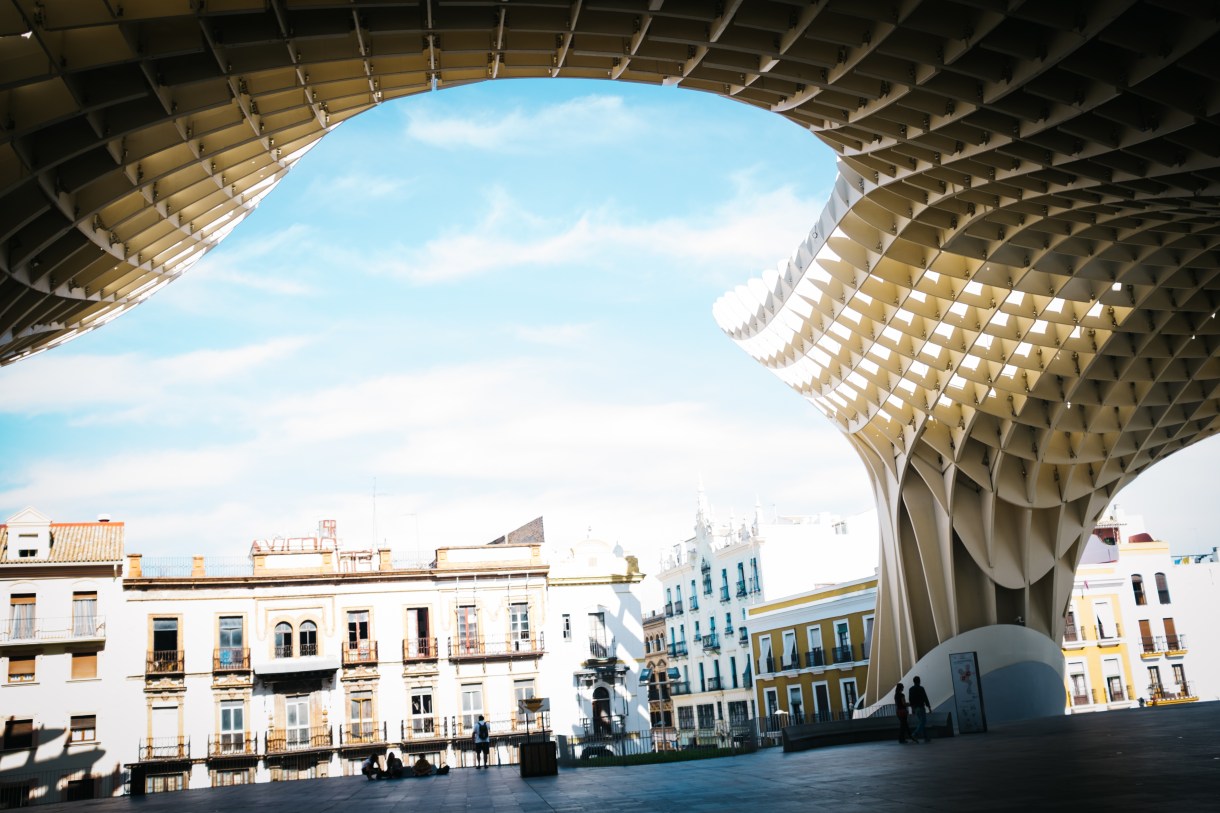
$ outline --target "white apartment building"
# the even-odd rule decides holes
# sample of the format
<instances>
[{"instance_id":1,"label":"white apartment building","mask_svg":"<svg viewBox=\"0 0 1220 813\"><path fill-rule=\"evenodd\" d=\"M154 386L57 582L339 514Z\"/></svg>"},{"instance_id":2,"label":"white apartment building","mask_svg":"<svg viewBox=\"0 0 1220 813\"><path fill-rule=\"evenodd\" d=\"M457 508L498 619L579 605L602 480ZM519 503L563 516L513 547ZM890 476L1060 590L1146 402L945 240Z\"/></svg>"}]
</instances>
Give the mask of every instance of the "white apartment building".
<instances>
[{"instance_id":1,"label":"white apartment building","mask_svg":"<svg viewBox=\"0 0 1220 813\"><path fill-rule=\"evenodd\" d=\"M694 537L672 547L664 556L657 576L662 585L668 636L668 674L679 741L700 739L721 740L759 715L752 684L757 670L752 660L747 609L760 602L807 591L817 586L837 583L874 575L877 566L878 548L875 511L855 516L778 517L768 522L757 504L748 523L731 517L723 524L714 520L703 487L699 487Z\"/></svg>"},{"instance_id":2,"label":"white apartment building","mask_svg":"<svg viewBox=\"0 0 1220 813\"><path fill-rule=\"evenodd\" d=\"M586 539L555 555L550 562L547 593L548 619L547 638L549 645L545 660L547 695L551 700L551 723L555 734L599 738L649 730L647 688L640 658L644 651L639 586L644 577L634 556L625 557L620 549L600 540Z\"/></svg>"},{"instance_id":3,"label":"white apartment building","mask_svg":"<svg viewBox=\"0 0 1220 813\"><path fill-rule=\"evenodd\" d=\"M541 521L536 521L536 537L529 526L488 546L439 548L430 567L396 567L388 550L349 552L339 549L333 523L323 523L317 536L254 543L248 574L196 556L189 573L157 571L133 555L124 585L131 635L123 660L137 669L127 677L141 688L131 713L143 732L132 774L132 788L154 791L357 773L364 757L392 750L413 759L422 754L437 764L469 765L471 733L480 714L489 720L497 747L492 760L511 760L526 726L517 702L538 693L546 642L546 566L542 557Z\"/></svg>"},{"instance_id":4,"label":"white apartment building","mask_svg":"<svg viewBox=\"0 0 1220 813\"><path fill-rule=\"evenodd\" d=\"M480 714L492 724L493 764L517 762L518 745L542 726L558 734L609 736L648 727L637 652L643 649L637 588L643 577L635 559L602 542L587 540L547 557L541 517L487 545L440 548L430 562L396 560L390 550L344 550L331 520L322 522L315 536L255 541L247 558L190 557L162 558L122 553L122 523L55 524L29 509L0 527L0 589L9 614L0 632L5 726L0 762L0 808L129 791L138 793L357 773L365 756L390 751L457 767L473 764L472 733ZM546 696L549 709L537 719L522 710L521 700Z\"/></svg>"},{"instance_id":5,"label":"white apartment building","mask_svg":"<svg viewBox=\"0 0 1220 813\"><path fill-rule=\"evenodd\" d=\"M29 507L0 525L0 601L5 617L0 627L0 716L3 722L3 740L0 744L0 809L33 803L79 800L121 792L124 783L123 754L128 722L116 706L124 667L115 648L124 630L120 621L122 600L121 575L124 524L112 522L58 523Z\"/></svg>"}]
</instances>

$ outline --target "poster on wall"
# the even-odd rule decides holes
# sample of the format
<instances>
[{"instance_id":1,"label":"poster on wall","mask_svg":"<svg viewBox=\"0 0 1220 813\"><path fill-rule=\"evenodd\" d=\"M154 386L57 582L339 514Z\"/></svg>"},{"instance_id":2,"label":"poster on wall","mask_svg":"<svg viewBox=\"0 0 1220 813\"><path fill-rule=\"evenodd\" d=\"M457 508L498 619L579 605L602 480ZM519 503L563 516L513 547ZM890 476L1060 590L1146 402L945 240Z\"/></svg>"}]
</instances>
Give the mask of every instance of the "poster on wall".
<instances>
[{"instance_id":1,"label":"poster on wall","mask_svg":"<svg viewBox=\"0 0 1220 813\"><path fill-rule=\"evenodd\" d=\"M959 733L985 733L987 729L983 696L976 652L950 653L950 669L953 681Z\"/></svg>"}]
</instances>

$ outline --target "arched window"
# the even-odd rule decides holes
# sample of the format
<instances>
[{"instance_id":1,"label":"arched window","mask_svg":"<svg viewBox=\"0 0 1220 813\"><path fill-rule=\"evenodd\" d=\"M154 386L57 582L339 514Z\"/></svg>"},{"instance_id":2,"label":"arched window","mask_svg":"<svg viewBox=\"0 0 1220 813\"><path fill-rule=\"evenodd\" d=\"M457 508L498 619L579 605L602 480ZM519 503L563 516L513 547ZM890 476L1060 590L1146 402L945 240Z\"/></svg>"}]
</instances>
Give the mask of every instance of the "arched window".
<instances>
[{"instance_id":1,"label":"arched window","mask_svg":"<svg viewBox=\"0 0 1220 813\"><path fill-rule=\"evenodd\" d=\"M305 621L301 623L299 630L299 653L301 657L317 655L317 627L315 623L311 621Z\"/></svg>"},{"instance_id":2,"label":"arched window","mask_svg":"<svg viewBox=\"0 0 1220 813\"><path fill-rule=\"evenodd\" d=\"M1142 576L1134 573L1131 577L1132 587L1136 604L1141 606L1146 605L1146 598Z\"/></svg>"},{"instance_id":3,"label":"arched window","mask_svg":"<svg viewBox=\"0 0 1220 813\"><path fill-rule=\"evenodd\" d=\"M1168 589L1166 577L1162 571L1155 574L1155 578L1158 594L1158 599L1160 604L1170 604L1170 594Z\"/></svg>"},{"instance_id":4,"label":"arched window","mask_svg":"<svg viewBox=\"0 0 1220 813\"><path fill-rule=\"evenodd\" d=\"M293 656L292 633L293 631L291 625L286 622L281 622L275 626L275 656L278 658L289 658Z\"/></svg>"}]
</instances>

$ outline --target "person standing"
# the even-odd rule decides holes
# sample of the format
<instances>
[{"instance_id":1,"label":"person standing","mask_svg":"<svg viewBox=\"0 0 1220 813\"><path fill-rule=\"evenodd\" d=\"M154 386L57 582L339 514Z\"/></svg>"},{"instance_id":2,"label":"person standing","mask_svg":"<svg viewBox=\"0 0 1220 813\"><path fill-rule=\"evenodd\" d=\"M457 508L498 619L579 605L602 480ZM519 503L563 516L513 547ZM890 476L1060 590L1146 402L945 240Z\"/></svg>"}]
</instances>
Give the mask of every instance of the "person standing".
<instances>
[{"instance_id":1,"label":"person standing","mask_svg":"<svg viewBox=\"0 0 1220 813\"><path fill-rule=\"evenodd\" d=\"M894 699L895 712L899 722L899 729L898 742L904 744L911 738L911 734L908 723L908 706L903 684L898 682L895 690Z\"/></svg>"},{"instance_id":2,"label":"person standing","mask_svg":"<svg viewBox=\"0 0 1220 813\"><path fill-rule=\"evenodd\" d=\"M912 737L917 743L921 738L924 743L930 743L930 738L927 731L927 716L931 708L926 690L922 687L919 676L914 676L913 685L909 694L909 703L915 714L916 724Z\"/></svg>"},{"instance_id":3,"label":"person standing","mask_svg":"<svg viewBox=\"0 0 1220 813\"><path fill-rule=\"evenodd\" d=\"M490 726L485 720L483 715L480 715L475 727L474 740L475 750L476 768L484 768L489 767L488 763L490 744Z\"/></svg>"}]
</instances>

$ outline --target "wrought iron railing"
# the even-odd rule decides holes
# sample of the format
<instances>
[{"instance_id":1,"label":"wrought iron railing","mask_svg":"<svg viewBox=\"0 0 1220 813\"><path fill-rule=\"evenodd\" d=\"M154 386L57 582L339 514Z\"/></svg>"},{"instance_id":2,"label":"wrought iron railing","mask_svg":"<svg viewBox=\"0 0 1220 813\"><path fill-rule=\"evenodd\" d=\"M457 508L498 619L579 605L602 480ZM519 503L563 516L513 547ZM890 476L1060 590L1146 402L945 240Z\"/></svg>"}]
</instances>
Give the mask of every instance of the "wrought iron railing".
<instances>
[{"instance_id":1,"label":"wrought iron railing","mask_svg":"<svg viewBox=\"0 0 1220 813\"><path fill-rule=\"evenodd\" d=\"M340 739L340 745L343 746L372 744L388 742L386 723L369 720L364 720L339 725Z\"/></svg>"},{"instance_id":2,"label":"wrought iron railing","mask_svg":"<svg viewBox=\"0 0 1220 813\"><path fill-rule=\"evenodd\" d=\"M342 661L344 665L378 663L378 647L377 642L364 640L354 644L349 642L342 648Z\"/></svg>"},{"instance_id":3,"label":"wrought iron railing","mask_svg":"<svg viewBox=\"0 0 1220 813\"><path fill-rule=\"evenodd\" d=\"M541 654L545 651L543 633L539 632L536 637L509 637L505 639L470 638L450 638L448 642L449 650L448 655L451 660L472 659L495 657L529 656Z\"/></svg>"},{"instance_id":4,"label":"wrought iron railing","mask_svg":"<svg viewBox=\"0 0 1220 813\"><path fill-rule=\"evenodd\" d=\"M826 666L824 652L821 647L817 647L810 650L805 653L805 666L810 668Z\"/></svg>"},{"instance_id":5,"label":"wrought iron railing","mask_svg":"<svg viewBox=\"0 0 1220 813\"><path fill-rule=\"evenodd\" d=\"M250 650L242 647L222 647L214 650L213 667L213 672L223 672L246 671L250 670Z\"/></svg>"},{"instance_id":6,"label":"wrought iron railing","mask_svg":"<svg viewBox=\"0 0 1220 813\"><path fill-rule=\"evenodd\" d=\"M223 732L217 735L209 735L208 752L209 757L238 756L252 756L258 754L258 738L253 732Z\"/></svg>"},{"instance_id":7,"label":"wrought iron railing","mask_svg":"<svg viewBox=\"0 0 1220 813\"><path fill-rule=\"evenodd\" d=\"M178 736L145 739L140 742L139 749L139 761L171 760L190 759L190 742L188 737Z\"/></svg>"},{"instance_id":8,"label":"wrought iron railing","mask_svg":"<svg viewBox=\"0 0 1220 813\"><path fill-rule=\"evenodd\" d=\"M426 661L434 661L438 659L438 650L435 638L405 638L403 642L403 662Z\"/></svg>"},{"instance_id":9,"label":"wrought iron railing","mask_svg":"<svg viewBox=\"0 0 1220 813\"><path fill-rule=\"evenodd\" d=\"M184 672L184 650L155 650L147 652L146 665L146 674L175 674Z\"/></svg>"},{"instance_id":10,"label":"wrought iron railing","mask_svg":"<svg viewBox=\"0 0 1220 813\"><path fill-rule=\"evenodd\" d=\"M282 753L332 747L333 743L332 729L328 726L316 726L308 728L301 727L287 728L272 728L265 734L265 750L267 754Z\"/></svg>"}]
</instances>

